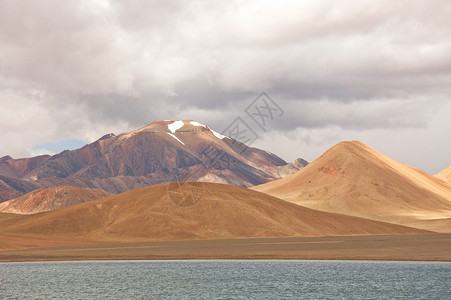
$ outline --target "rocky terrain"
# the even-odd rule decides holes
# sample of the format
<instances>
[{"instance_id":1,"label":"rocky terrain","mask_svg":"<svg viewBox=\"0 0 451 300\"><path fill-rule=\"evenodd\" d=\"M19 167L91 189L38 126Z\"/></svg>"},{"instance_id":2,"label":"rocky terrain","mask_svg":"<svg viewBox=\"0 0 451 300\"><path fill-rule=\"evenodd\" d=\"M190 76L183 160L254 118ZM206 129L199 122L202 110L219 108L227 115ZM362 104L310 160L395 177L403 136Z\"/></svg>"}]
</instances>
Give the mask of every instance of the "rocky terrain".
<instances>
[{"instance_id":1,"label":"rocky terrain","mask_svg":"<svg viewBox=\"0 0 451 300\"><path fill-rule=\"evenodd\" d=\"M0 202L12 199L39 188L44 188L64 185L102 189L111 193L118 193L146 186L175 181L201 181L223 183L247 187L271 181L285 176L303 167L305 161L288 164L278 156L256 148L248 147L229 137L225 137L204 125L190 120L183 121L160 121L152 123L140 129L118 135L108 134L98 140L79 149L71 151L67 150L52 156L42 156L24 159L15 159L4 157L0 159Z\"/></svg>"},{"instance_id":2,"label":"rocky terrain","mask_svg":"<svg viewBox=\"0 0 451 300\"><path fill-rule=\"evenodd\" d=\"M17 198L0 203L0 212L4 213L25 214L31 214L50 211L91 201L104 197L110 196L111 194L105 191L98 189L82 188L70 186L59 186L43 189L38 189Z\"/></svg>"}]
</instances>

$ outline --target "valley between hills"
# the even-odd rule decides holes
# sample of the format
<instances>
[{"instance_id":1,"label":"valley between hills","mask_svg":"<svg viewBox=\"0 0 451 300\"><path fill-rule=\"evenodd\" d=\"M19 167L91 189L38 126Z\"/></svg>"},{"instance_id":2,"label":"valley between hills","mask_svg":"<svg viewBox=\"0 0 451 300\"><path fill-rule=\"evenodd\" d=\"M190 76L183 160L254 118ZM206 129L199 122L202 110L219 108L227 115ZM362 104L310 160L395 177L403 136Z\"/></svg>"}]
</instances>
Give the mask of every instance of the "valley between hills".
<instances>
[{"instance_id":1,"label":"valley between hills","mask_svg":"<svg viewBox=\"0 0 451 300\"><path fill-rule=\"evenodd\" d=\"M115 259L260 259L347 259L451 261L451 194L450 167L445 166L442 172L432 175L398 162L357 141L338 143L310 163L300 158L289 164L275 154L247 146L232 138L220 134L207 126L191 120L154 122L140 129L117 135L109 134L77 150L67 150L55 155L16 159L7 156L0 158L0 261Z\"/></svg>"}]
</instances>

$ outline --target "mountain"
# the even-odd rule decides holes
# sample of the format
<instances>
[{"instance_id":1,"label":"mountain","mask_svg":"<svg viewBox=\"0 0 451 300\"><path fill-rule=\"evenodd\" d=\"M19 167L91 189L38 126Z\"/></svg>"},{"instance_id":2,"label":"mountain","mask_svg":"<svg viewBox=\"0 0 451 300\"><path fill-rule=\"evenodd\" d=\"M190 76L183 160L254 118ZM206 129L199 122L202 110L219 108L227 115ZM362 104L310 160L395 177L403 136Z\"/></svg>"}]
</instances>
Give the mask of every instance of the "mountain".
<instances>
[{"instance_id":1,"label":"mountain","mask_svg":"<svg viewBox=\"0 0 451 300\"><path fill-rule=\"evenodd\" d=\"M24 176L42 164L51 157L48 155L41 155L43 156L38 156L30 158L14 159L9 156L5 156L0 159L0 174L10 177L15 178L20 178Z\"/></svg>"},{"instance_id":2,"label":"mountain","mask_svg":"<svg viewBox=\"0 0 451 300\"><path fill-rule=\"evenodd\" d=\"M0 174L0 203L20 196L24 194L34 190L40 188L40 185L37 185L31 182L16 178L3 175Z\"/></svg>"},{"instance_id":3,"label":"mountain","mask_svg":"<svg viewBox=\"0 0 451 300\"><path fill-rule=\"evenodd\" d=\"M433 176L389 158L360 142L354 141L339 143L328 150L322 155L300 171L285 178L251 188L307 207L325 211L339 213L410 226L444 232L451 232L451 186Z\"/></svg>"},{"instance_id":4,"label":"mountain","mask_svg":"<svg viewBox=\"0 0 451 300\"><path fill-rule=\"evenodd\" d=\"M36 237L44 239L65 239L74 238L95 241L117 241L121 242L151 240L217 239L251 237L274 237L385 234L408 234L427 233L422 230L376 221L332 213L322 212L299 206L268 195L241 187L212 183L192 182L179 189L173 184L163 184L139 189L58 210L32 215L12 215L0 214L0 236L5 236L5 241L20 237L26 233L26 237L32 239ZM183 197L191 197L192 189L200 191L198 200L194 205L182 206L170 194L177 193Z\"/></svg>"},{"instance_id":5,"label":"mountain","mask_svg":"<svg viewBox=\"0 0 451 300\"><path fill-rule=\"evenodd\" d=\"M279 178L279 168L288 164L284 160L275 155L256 148L248 147L234 139L222 135L206 126L191 120L182 121L162 121L154 122L140 129L118 135L108 134L98 140L79 149L71 151L67 150L52 156L42 156L34 158L15 160L10 157L0 158L0 201L11 199L36 189L65 185L103 189L111 193L119 193L146 186L175 181L204 181L230 184L247 187L267 182ZM284 174L295 169L284 170Z\"/></svg>"},{"instance_id":6,"label":"mountain","mask_svg":"<svg viewBox=\"0 0 451 300\"><path fill-rule=\"evenodd\" d=\"M299 158L286 165L278 167L278 174L280 178L283 178L288 176L298 171L308 165L308 162L301 158Z\"/></svg>"},{"instance_id":7,"label":"mountain","mask_svg":"<svg viewBox=\"0 0 451 300\"><path fill-rule=\"evenodd\" d=\"M451 166L449 166L449 167L445 169L437 174L435 176L445 181L446 182L451 184Z\"/></svg>"},{"instance_id":8,"label":"mountain","mask_svg":"<svg viewBox=\"0 0 451 300\"><path fill-rule=\"evenodd\" d=\"M105 191L98 189L82 188L70 186L60 186L58 187L53 187L45 189L38 189L33 191L18 198L7 201L0 204L0 212L3 213L26 214L31 214L50 211L94 200L104 197L110 196L111 194Z\"/></svg>"},{"instance_id":9,"label":"mountain","mask_svg":"<svg viewBox=\"0 0 451 300\"><path fill-rule=\"evenodd\" d=\"M30 158L14 159L9 156L0 157L0 203L7 200L17 197L40 187L39 186L30 182L21 180L21 178L42 164L51 157L48 155L39 156Z\"/></svg>"}]
</instances>

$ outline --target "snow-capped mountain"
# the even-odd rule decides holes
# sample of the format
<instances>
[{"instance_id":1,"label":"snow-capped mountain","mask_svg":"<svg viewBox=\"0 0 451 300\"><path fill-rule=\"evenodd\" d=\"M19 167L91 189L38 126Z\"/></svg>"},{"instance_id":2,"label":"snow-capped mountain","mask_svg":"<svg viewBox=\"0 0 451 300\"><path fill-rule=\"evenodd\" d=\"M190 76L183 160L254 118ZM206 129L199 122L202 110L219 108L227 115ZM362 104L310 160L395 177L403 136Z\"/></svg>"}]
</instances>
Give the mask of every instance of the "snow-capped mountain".
<instances>
[{"instance_id":1,"label":"snow-capped mountain","mask_svg":"<svg viewBox=\"0 0 451 300\"><path fill-rule=\"evenodd\" d=\"M182 181L201 181L223 183L247 187L267 182L281 177L278 171L281 166L288 164L278 156L256 148L247 147L236 140L218 133L207 126L191 120L167 121L154 122L140 129L116 135L108 134L94 142L76 150L67 150L55 155L27 159L23 162L6 157L0 159L0 201L4 201L38 188L65 185L95 188L100 188L112 193L118 193L141 187L167 182ZM29 166L23 167L27 161Z\"/></svg>"}]
</instances>

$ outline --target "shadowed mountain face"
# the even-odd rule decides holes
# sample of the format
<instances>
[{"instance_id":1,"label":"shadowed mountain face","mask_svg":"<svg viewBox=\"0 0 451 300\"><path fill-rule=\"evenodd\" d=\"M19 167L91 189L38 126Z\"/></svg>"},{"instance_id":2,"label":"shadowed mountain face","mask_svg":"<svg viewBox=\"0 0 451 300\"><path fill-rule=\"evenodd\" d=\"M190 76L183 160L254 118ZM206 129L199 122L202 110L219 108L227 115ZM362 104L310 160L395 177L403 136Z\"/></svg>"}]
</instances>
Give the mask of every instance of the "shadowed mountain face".
<instances>
[{"instance_id":1,"label":"shadowed mountain face","mask_svg":"<svg viewBox=\"0 0 451 300\"><path fill-rule=\"evenodd\" d=\"M0 212L4 213L25 214L31 214L50 211L95 200L104 197L110 196L111 194L105 191L98 189L82 188L70 186L61 186L57 187L53 187L45 189L38 189L24 195L23 196L0 203Z\"/></svg>"},{"instance_id":2,"label":"shadowed mountain face","mask_svg":"<svg viewBox=\"0 0 451 300\"><path fill-rule=\"evenodd\" d=\"M165 184L143 188L85 203L48 212L28 216L0 214L0 236L17 236L26 233L28 238L35 236L46 239L76 237L80 239L99 241L168 240L212 239L255 237L319 236L336 235L393 234L410 234L427 233L422 230L381 222L337 214L318 211L290 203L262 193L239 187L214 183L195 183L196 187L202 190L201 199L194 205L186 207L175 204L168 194L171 184ZM181 190L182 194L191 192L188 190Z\"/></svg>"},{"instance_id":3,"label":"shadowed mountain face","mask_svg":"<svg viewBox=\"0 0 451 300\"><path fill-rule=\"evenodd\" d=\"M159 121L137 130L117 135L109 134L92 143L74 151L64 151L56 155L17 160L7 157L0 159L0 201L4 201L24 194L38 188L67 185L102 189L112 193L118 193L142 187L166 182L181 181L203 181L223 183L247 187L267 182L281 177L278 172L279 167L287 165L285 161L273 154L254 148L247 147L232 138L222 136L206 126L193 121ZM294 168L286 168L287 172L293 172Z\"/></svg>"},{"instance_id":4,"label":"shadowed mountain face","mask_svg":"<svg viewBox=\"0 0 451 300\"><path fill-rule=\"evenodd\" d=\"M412 167L400 163L385 156L359 141L339 143L330 149L303 169L285 178L251 188L304 206L320 210L340 213L400 224L442 232L451 232L451 185L446 182Z\"/></svg>"}]
</instances>

